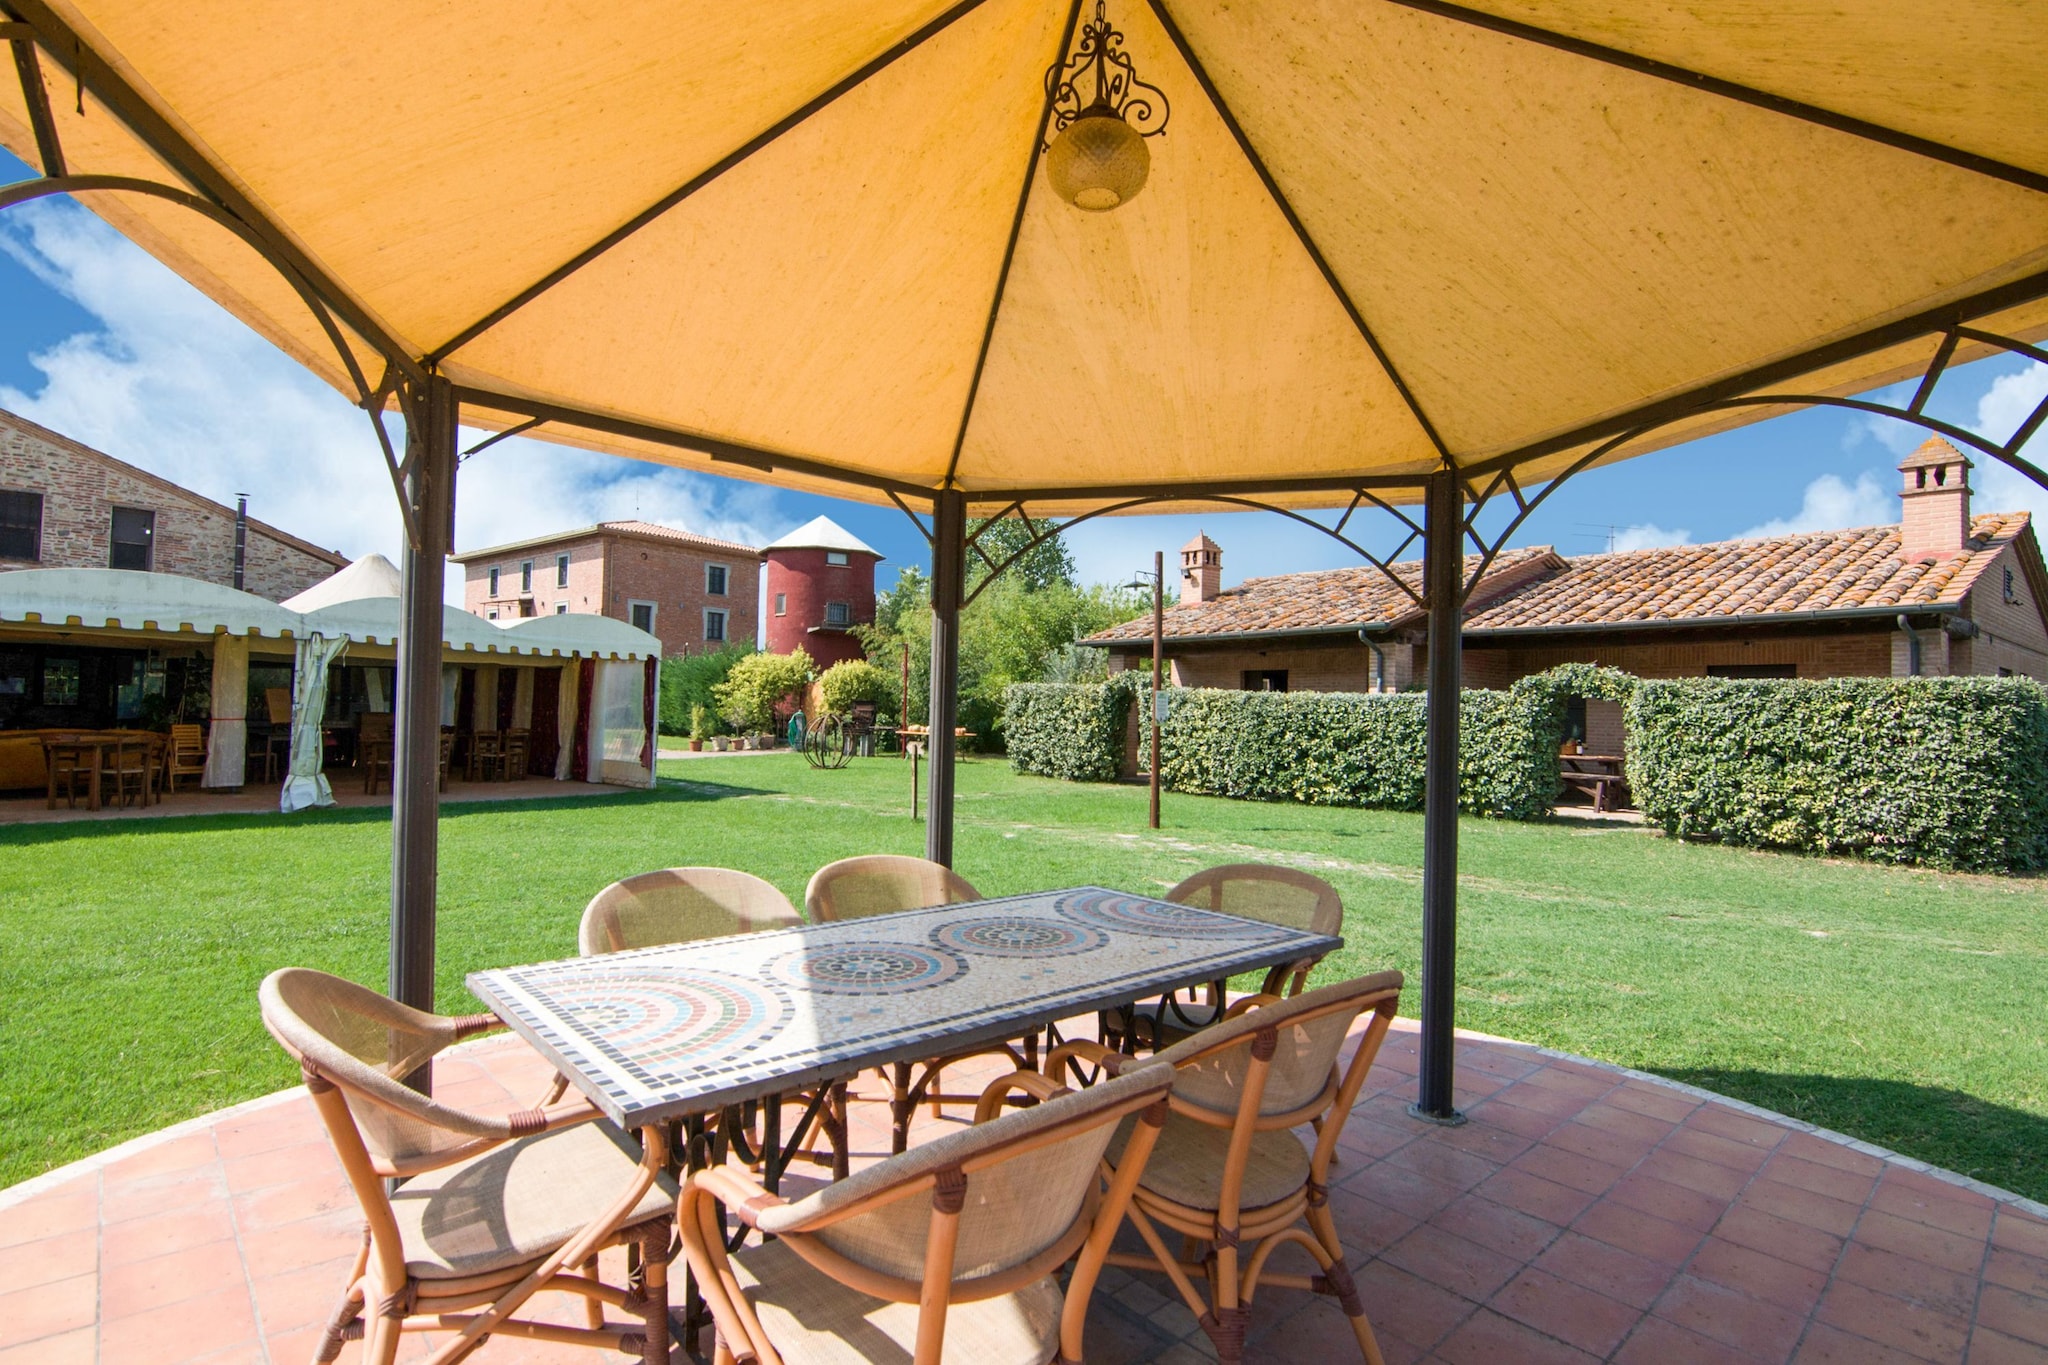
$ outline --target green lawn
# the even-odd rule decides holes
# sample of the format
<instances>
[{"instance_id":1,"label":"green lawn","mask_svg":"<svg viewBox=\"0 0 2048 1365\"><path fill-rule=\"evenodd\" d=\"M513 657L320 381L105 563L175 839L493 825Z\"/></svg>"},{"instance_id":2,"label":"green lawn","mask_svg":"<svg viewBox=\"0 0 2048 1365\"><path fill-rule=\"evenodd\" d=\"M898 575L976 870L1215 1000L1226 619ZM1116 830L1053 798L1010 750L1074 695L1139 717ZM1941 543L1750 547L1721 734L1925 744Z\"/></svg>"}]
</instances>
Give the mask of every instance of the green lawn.
<instances>
[{"instance_id":1,"label":"green lawn","mask_svg":"<svg viewBox=\"0 0 2048 1365\"><path fill-rule=\"evenodd\" d=\"M1632 827L1464 823L1459 1018L1464 1025L1673 1076L1866 1138L2039 1198L2048 1197L2048 947L2042 932L2048 885L1682 845ZM259 1027L254 986L273 966L304 963L381 985L385 974L389 843L385 813L324 811L292 817L210 817L0 828L0 1186L153 1128L292 1083L296 1074ZM831 774L776 756L668 763L659 791L607 799L450 806L443 819L439 981L444 1010L474 1009L462 976L475 968L570 954L583 902L618 874L694 862L745 867L799 899L813 868L856 851L922 852L922 826L908 818L909 774L900 762L872 759ZM1144 791L1016 778L999 760L978 759L960 770L958 866L987 894L1087 882L1154 891L1207 864L1259 858L1303 865L1334 882L1346 898L1348 947L1325 974L1402 966L1417 990L1420 817L1168 796L1165 832L1144 831Z\"/></svg>"}]
</instances>

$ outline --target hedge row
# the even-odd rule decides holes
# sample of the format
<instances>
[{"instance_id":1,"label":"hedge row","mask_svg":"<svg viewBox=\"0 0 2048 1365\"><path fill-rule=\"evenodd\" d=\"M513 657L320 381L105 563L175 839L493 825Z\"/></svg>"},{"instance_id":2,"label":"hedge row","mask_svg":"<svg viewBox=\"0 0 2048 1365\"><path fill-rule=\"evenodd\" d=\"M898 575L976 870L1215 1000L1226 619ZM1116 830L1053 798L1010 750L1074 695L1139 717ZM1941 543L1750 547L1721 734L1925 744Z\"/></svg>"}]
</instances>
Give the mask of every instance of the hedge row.
<instances>
[{"instance_id":1,"label":"hedge row","mask_svg":"<svg viewBox=\"0 0 2048 1365\"><path fill-rule=\"evenodd\" d=\"M1624 703L1630 787L1646 817L1681 837L1980 870L2030 870L2048 865L2048 692L2028 680L1980 678L1642 682L1614 669L1568 664L1497 691L1467 690L1461 701L1460 807L1469 812L1519 821L1542 818L1562 793L1558 755L1568 697L1592 697ZM1174 689L1162 738L1162 777L1172 790L1238 798L1409 810L1423 806L1426 694L1262 693ZM1122 674L1104 686L1029 685L1010 689L1004 727L1016 769L1069 780L1108 781L1119 775L1130 708L1151 705L1142 674Z\"/></svg>"},{"instance_id":2,"label":"hedge row","mask_svg":"<svg viewBox=\"0 0 2048 1365\"><path fill-rule=\"evenodd\" d=\"M2029 680L1982 678L1845 678L1813 681L1740 682L1703 679L1640 684L1627 708L1628 770L1636 802L1647 818L1684 837L1982 871L2029 870L2048 865L2048 693Z\"/></svg>"}]
</instances>

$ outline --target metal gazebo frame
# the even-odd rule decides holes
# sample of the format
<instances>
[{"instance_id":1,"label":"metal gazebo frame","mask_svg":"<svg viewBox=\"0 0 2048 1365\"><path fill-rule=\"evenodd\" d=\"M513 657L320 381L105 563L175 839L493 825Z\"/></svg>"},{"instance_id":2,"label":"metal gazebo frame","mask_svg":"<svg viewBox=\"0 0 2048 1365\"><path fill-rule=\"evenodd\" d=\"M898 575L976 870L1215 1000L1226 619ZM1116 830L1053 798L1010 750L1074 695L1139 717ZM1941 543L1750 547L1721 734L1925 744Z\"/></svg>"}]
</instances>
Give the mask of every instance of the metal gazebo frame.
<instances>
[{"instance_id":1,"label":"metal gazebo frame","mask_svg":"<svg viewBox=\"0 0 2048 1365\"><path fill-rule=\"evenodd\" d=\"M465 403L524 420L475 447L547 424L683 449L759 473L787 472L887 496L915 518L911 503L929 506L933 585L928 857L952 861L959 612L968 602L968 497L954 478L1042 151L1051 92L1022 170L1017 205L948 471L933 487L613 415L453 383L438 371L444 357L975 10L983 0L961 0L434 348L418 352L390 334L44 0L5 0L0 33L11 45L43 175L0 190L0 209L53 195L106 193L150 196L194 211L239 238L289 281L338 353L358 404L369 416L398 498L406 534L395 753L390 994L429 1009L433 998L438 799L436 784L443 563L451 548L460 414ZM1443 442L1161 0L1147 3L1298 240L1436 451L1438 466L1428 473L978 490L973 502L1025 518L1036 543L1068 525L1136 507L1199 502L1276 511L1335 537L1392 576L1428 613L1427 791L1424 826L1421 1118L1456 1122L1452 1088L1456 925L1458 705L1462 606L1472 586L1530 514L1571 476L1679 422L1746 409L1833 406L1912 422L1999 461L2048 488L2048 474L2018 453L2048 416L2046 400L2002 443L1927 415L1927 398L1958 354L2012 353L2048 365L2048 350L1978 324L2003 310L2048 296L2048 270L1910 317L1899 318L1465 465ZM1387 2L1687 87L2047 194L2048 175L1710 75L1437 0ZM39 61L46 55L124 124L183 184L121 176L68 174ZM1940 343L1905 406L1774 387L1899 344L1936 336ZM1353 512L1370 503L1391 512L1424 547L1421 594L1344 533ZM1334 527L1257 500L1260 495L1321 493L1351 502ZM1112 503L1040 532L1029 508L1078 498ZM1531 495L1517 480L1518 469L1599 442ZM1489 541L1476 531L1478 514L1503 495L1517 508L1505 529ZM386 366L373 384L341 329L363 341ZM382 416L394 404L406 418L404 454L395 451ZM1081 0L1071 0L1059 51L1070 47ZM1420 493L1420 522L1393 506ZM1481 557L1474 574L1461 572L1468 541Z\"/></svg>"}]
</instances>

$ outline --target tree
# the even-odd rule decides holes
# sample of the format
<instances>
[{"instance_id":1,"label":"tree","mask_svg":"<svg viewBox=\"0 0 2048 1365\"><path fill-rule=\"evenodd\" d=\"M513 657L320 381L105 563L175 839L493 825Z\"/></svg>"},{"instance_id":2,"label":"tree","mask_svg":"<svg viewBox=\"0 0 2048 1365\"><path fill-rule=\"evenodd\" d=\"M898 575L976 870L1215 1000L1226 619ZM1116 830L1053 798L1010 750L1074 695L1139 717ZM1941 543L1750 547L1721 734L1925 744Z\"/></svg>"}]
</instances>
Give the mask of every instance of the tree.
<instances>
[{"instance_id":1,"label":"tree","mask_svg":"<svg viewBox=\"0 0 2048 1365\"><path fill-rule=\"evenodd\" d=\"M1075 586L1075 563L1062 538L1056 534L1027 550L1033 536L1032 527L1017 517L998 520L971 520L967 526L968 537L978 537L979 554L969 551L966 577L969 591L989 575L989 562L999 567L1014 554L1023 554L1003 572L1001 581L1019 581L1031 592L1057 585ZM1058 523L1034 523L1042 530L1051 530Z\"/></svg>"},{"instance_id":2,"label":"tree","mask_svg":"<svg viewBox=\"0 0 2048 1365\"><path fill-rule=\"evenodd\" d=\"M882 703L892 699L896 685L895 677L865 659L841 661L826 669L818 679L824 708L831 712L846 712L860 702Z\"/></svg>"},{"instance_id":3,"label":"tree","mask_svg":"<svg viewBox=\"0 0 2048 1365\"><path fill-rule=\"evenodd\" d=\"M738 662L754 652L744 645L730 644L719 649L686 656L673 656L663 661L660 676L659 724L662 734L684 734L690 730L693 706L703 706L716 718L721 707L714 692Z\"/></svg>"},{"instance_id":4,"label":"tree","mask_svg":"<svg viewBox=\"0 0 2048 1365\"><path fill-rule=\"evenodd\" d=\"M746 656L733 665L725 680L713 690L722 713L744 733L766 732L774 728L776 704L805 686L815 674L814 661L800 647L787 656L761 652Z\"/></svg>"}]
</instances>

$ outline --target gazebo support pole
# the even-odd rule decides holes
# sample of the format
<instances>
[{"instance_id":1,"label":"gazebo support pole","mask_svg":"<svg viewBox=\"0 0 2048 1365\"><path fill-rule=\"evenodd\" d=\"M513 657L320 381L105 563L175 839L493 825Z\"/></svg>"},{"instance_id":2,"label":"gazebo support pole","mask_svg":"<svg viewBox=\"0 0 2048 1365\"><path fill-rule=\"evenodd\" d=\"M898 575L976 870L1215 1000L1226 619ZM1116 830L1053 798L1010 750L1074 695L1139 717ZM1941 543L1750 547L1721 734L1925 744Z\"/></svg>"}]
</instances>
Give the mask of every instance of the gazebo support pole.
<instances>
[{"instance_id":1,"label":"gazebo support pole","mask_svg":"<svg viewBox=\"0 0 2048 1365\"><path fill-rule=\"evenodd\" d=\"M1419 1097L1410 1114L1429 1122L1451 1125L1465 1121L1453 1103L1458 838L1459 749L1464 555L1462 494L1454 473L1432 474L1425 490L1424 577L1428 620L1421 1022Z\"/></svg>"},{"instance_id":2,"label":"gazebo support pole","mask_svg":"<svg viewBox=\"0 0 2048 1365\"><path fill-rule=\"evenodd\" d=\"M403 554L392 781L393 832L390 996L401 1002L427 1011L434 1007L438 813L443 647L444 564L451 546L457 446L458 406L451 383L436 374L406 395L408 455L404 489L416 538L409 541ZM430 1073L424 1068L412 1081L423 1090L430 1087Z\"/></svg>"},{"instance_id":3,"label":"gazebo support pole","mask_svg":"<svg viewBox=\"0 0 2048 1365\"><path fill-rule=\"evenodd\" d=\"M927 859L951 867L953 859L954 775L955 734L958 712L958 626L964 588L966 558L964 494L954 489L937 492L934 503L930 692L928 748Z\"/></svg>"}]
</instances>

